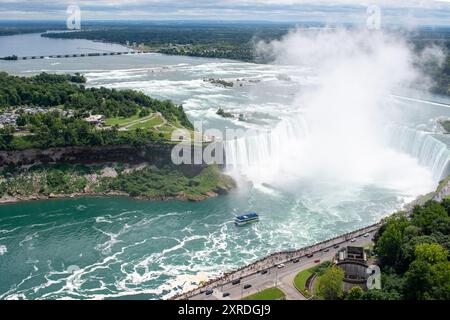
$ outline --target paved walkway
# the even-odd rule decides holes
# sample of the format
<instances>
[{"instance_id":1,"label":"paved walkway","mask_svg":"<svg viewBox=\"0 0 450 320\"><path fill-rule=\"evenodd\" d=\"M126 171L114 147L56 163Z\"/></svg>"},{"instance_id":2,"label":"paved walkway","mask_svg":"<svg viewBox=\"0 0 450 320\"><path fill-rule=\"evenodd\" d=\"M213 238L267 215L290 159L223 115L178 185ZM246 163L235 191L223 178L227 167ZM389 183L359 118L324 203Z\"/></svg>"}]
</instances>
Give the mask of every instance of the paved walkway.
<instances>
[{"instance_id":1,"label":"paved walkway","mask_svg":"<svg viewBox=\"0 0 450 320\"><path fill-rule=\"evenodd\" d=\"M285 276L280 279L280 284L277 286L285 293L286 297L286 300L306 300L306 298L297 290L293 284L295 277L298 273L297 269L296 271L289 274Z\"/></svg>"}]
</instances>

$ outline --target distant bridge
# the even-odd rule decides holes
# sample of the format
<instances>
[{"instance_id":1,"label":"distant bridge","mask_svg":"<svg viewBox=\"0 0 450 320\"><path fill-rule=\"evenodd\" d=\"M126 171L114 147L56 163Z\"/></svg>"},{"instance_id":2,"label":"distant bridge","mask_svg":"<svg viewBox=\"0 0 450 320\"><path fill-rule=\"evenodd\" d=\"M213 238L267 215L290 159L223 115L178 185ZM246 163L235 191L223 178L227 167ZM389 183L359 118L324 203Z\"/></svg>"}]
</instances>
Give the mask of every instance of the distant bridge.
<instances>
[{"instance_id":1,"label":"distant bridge","mask_svg":"<svg viewBox=\"0 0 450 320\"><path fill-rule=\"evenodd\" d=\"M0 60L16 61L17 60L34 60L38 59L57 58L64 58L87 57L95 57L104 56L125 55L145 53L145 51L117 51L115 52L87 53L69 54L47 55L25 56L21 57L13 56L1 57Z\"/></svg>"}]
</instances>

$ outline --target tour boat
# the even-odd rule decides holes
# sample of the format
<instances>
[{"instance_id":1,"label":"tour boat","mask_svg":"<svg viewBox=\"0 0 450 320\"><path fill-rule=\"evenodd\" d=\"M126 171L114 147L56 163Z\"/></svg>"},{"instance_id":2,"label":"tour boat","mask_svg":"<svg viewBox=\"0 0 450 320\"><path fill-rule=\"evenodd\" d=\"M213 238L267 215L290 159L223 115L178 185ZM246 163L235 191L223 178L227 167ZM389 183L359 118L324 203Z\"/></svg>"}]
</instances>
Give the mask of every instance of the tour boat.
<instances>
[{"instance_id":1,"label":"tour boat","mask_svg":"<svg viewBox=\"0 0 450 320\"><path fill-rule=\"evenodd\" d=\"M254 212L253 212L248 213L248 214L235 217L235 219L234 221L237 226L242 226L250 223L255 222L259 220L259 218L258 214Z\"/></svg>"}]
</instances>

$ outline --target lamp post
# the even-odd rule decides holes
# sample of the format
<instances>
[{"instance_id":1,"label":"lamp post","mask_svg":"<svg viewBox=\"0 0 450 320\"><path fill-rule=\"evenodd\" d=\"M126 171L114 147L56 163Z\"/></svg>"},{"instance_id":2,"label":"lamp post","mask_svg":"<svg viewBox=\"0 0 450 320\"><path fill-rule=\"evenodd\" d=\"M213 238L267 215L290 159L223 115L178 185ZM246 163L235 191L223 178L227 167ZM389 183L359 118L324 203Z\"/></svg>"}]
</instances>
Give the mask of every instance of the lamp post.
<instances>
[{"instance_id":1,"label":"lamp post","mask_svg":"<svg viewBox=\"0 0 450 320\"><path fill-rule=\"evenodd\" d=\"M276 265L275 269L276 267L275 272L275 288L277 285L277 276L278 268Z\"/></svg>"}]
</instances>

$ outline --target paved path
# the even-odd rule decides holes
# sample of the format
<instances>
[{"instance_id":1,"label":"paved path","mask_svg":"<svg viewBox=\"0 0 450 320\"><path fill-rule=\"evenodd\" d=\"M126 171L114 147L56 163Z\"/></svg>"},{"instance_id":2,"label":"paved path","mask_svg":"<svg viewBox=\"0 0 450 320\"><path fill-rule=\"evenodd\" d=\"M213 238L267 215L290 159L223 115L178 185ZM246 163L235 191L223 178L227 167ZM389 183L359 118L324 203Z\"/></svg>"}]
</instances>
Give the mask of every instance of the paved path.
<instances>
[{"instance_id":1,"label":"paved path","mask_svg":"<svg viewBox=\"0 0 450 320\"><path fill-rule=\"evenodd\" d=\"M297 290L293 284L294 279L298 272L297 270L296 270L283 277L280 280L280 282L277 287L282 290L285 294L286 296L286 300L306 300L306 298Z\"/></svg>"}]
</instances>

